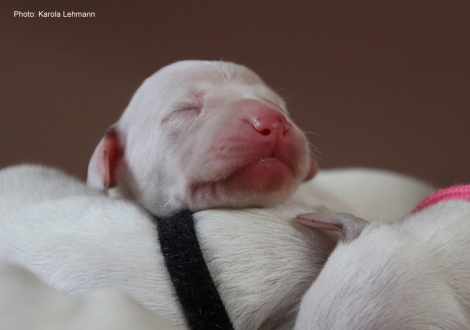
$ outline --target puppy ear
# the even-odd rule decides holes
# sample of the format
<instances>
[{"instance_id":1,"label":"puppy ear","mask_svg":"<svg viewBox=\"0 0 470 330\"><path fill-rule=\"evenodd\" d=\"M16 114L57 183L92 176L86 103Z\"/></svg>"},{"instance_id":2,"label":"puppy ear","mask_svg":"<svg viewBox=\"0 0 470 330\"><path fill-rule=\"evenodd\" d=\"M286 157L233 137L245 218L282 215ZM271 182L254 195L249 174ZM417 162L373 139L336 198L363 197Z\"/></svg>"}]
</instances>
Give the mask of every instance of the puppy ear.
<instances>
[{"instance_id":1,"label":"puppy ear","mask_svg":"<svg viewBox=\"0 0 470 330\"><path fill-rule=\"evenodd\" d=\"M312 158L310 167L306 177L304 180L305 181L307 181L311 179L316 176L316 175L318 171L318 165L315 159L313 159Z\"/></svg>"},{"instance_id":2,"label":"puppy ear","mask_svg":"<svg viewBox=\"0 0 470 330\"><path fill-rule=\"evenodd\" d=\"M357 238L368 224L369 223L365 220L354 216L354 215L346 213L310 213L306 214L301 214L297 216L297 220L301 223L314 228L340 232L342 235L342 242L348 243Z\"/></svg>"},{"instance_id":3,"label":"puppy ear","mask_svg":"<svg viewBox=\"0 0 470 330\"><path fill-rule=\"evenodd\" d=\"M114 128L110 128L106 133L95 150L91 158L88 168L87 185L96 189L102 190L114 187L117 185L117 169L123 155L123 148L121 147L118 134Z\"/></svg>"}]
</instances>

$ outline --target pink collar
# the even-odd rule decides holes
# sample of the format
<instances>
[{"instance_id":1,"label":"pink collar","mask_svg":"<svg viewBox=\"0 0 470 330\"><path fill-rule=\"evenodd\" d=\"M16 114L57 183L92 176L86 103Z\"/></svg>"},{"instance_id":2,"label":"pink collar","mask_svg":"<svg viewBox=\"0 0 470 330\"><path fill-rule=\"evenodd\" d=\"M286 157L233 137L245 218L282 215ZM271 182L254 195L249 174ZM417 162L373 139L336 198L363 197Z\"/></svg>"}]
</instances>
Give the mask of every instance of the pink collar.
<instances>
[{"instance_id":1,"label":"pink collar","mask_svg":"<svg viewBox=\"0 0 470 330\"><path fill-rule=\"evenodd\" d=\"M470 185L459 185L448 188L442 189L436 191L422 200L411 213L415 213L420 211L423 209L433 205L439 202L454 199L458 199L470 201Z\"/></svg>"}]
</instances>

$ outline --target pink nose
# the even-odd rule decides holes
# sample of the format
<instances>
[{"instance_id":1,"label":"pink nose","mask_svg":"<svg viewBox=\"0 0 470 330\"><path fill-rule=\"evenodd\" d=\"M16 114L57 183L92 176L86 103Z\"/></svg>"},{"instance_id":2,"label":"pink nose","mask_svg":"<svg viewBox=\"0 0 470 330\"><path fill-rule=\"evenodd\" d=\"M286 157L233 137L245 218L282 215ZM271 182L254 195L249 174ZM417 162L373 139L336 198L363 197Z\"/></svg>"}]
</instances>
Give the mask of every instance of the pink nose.
<instances>
[{"instance_id":1,"label":"pink nose","mask_svg":"<svg viewBox=\"0 0 470 330\"><path fill-rule=\"evenodd\" d=\"M281 114L277 112L271 112L273 113L264 114L253 118L252 123L255 129L262 135L267 136L277 134L283 136L285 136L289 130L289 125L285 117Z\"/></svg>"}]
</instances>

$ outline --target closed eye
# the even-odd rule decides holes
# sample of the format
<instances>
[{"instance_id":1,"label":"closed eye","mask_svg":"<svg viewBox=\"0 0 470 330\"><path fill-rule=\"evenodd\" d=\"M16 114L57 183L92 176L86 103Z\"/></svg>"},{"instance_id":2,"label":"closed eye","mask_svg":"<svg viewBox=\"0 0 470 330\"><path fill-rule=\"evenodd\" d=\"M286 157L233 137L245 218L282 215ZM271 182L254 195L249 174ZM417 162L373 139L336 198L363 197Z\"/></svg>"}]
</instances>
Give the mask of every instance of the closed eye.
<instances>
[{"instance_id":1,"label":"closed eye","mask_svg":"<svg viewBox=\"0 0 470 330\"><path fill-rule=\"evenodd\" d=\"M199 114L201 112L202 108L198 106L188 106L190 107L185 107L177 110L175 111L176 113L181 112L195 112L195 114Z\"/></svg>"},{"instance_id":2,"label":"closed eye","mask_svg":"<svg viewBox=\"0 0 470 330\"><path fill-rule=\"evenodd\" d=\"M175 120L179 119L188 118L193 118L199 115L199 114L202 110L202 106L192 105L185 105L183 106L177 107L171 112L167 115L165 116L161 122L163 124L168 121L171 120L175 119Z\"/></svg>"}]
</instances>

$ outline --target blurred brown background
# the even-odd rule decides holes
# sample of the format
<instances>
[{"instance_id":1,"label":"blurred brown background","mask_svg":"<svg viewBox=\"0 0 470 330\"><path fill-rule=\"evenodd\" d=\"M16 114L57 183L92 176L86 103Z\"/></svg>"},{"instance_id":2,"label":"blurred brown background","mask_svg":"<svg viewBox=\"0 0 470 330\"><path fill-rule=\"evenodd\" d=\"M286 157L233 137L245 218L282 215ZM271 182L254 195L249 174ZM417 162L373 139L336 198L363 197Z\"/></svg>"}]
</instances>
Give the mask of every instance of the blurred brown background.
<instances>
[{"instance_id":1,"label":"blurred brown background","mask_svg":"<svg viewBox=\"0 0 470 330\"><path fill-rule=\"evenodd\" d=\"M414 175L440 186L470 181L470 1L397 0L391 1L144 1L125 4L118 1L103 2L89 1L46 1L18 1L1 4L0 103L0 167L22 162L34 162L57 166L85 180L88 159L106 128L118 118L136 89L145 78L162 66L181 59L222 59L247 65L264 78L266 82L286 98L294 120L306 131L321 153L320 165L324 168L352 166L380 167ZM13 18L13 11L94 11L96 18Z\"/></svg>"}]
</instances>

